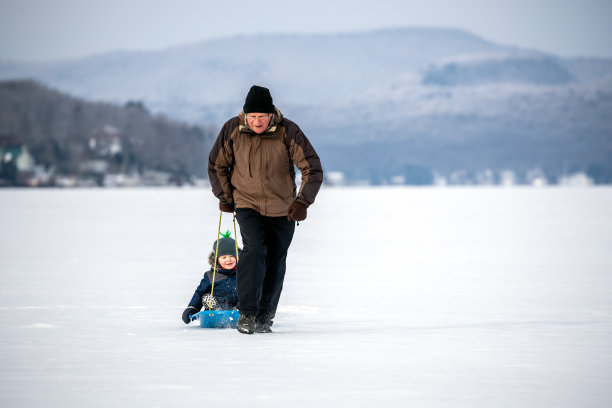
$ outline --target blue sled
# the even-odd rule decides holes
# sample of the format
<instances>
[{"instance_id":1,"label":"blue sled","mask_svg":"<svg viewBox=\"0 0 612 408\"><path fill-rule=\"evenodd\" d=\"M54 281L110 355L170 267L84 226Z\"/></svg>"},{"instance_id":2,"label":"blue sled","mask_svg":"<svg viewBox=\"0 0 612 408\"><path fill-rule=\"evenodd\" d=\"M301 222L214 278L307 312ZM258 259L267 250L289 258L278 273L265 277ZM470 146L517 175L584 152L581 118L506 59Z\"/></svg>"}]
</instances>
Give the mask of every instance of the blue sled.
<instances>
[{"instance_id":1,"label":"blue sled","mask_svg":"<svg viewBox=\"0 0 612 408\"><path fill-rule=\"evenodd\" d=\"M200 324L200 327L207 328L236 328L239 315L239 310L205 310L197 313L191 316L192 320L199 320Z\"/></svg>"}]
</instances>

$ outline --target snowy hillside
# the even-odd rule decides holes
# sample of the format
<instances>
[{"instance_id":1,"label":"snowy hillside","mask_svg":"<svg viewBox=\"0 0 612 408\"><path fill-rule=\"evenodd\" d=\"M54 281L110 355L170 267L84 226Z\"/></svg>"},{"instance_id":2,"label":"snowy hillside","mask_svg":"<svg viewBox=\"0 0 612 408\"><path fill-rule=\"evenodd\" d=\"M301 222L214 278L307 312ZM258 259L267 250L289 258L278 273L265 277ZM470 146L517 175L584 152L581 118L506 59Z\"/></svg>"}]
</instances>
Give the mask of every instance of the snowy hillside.
<instances>
[{"instance_id":1,"label":"snowy hillside","mask_svg":"<svg viewBox=\"0 0 612 408\"><path fill-rule=\"evenodd\" d=\"M502 172L513 171L521 183L529 183L527 172L541 172L551 184L567 174L585 172L595 183L612 183L612 131L608 123L612 112L612 59L581 58L565 59L537 51L496 44L462 30L438 28L404 28L364 32L319 35L265 34L223 38L151 52L116 52L73 61L39 64L0 62L0 79L31 77L75 96L115 102L142 101L150 110L183 120L220 127L225 120L239 112L247 89L254 83L270 87L276 103L285 115L298 122L319 149L329 171L343 172L349 181L388 185L393 180L405 180L410 184L430 184L438 175L450 181L456 173L468 174L466 183L474 183L484 172L492 172L498 180Z\"/></svg>"},{"instance_id":2,"label":"snowy hillside","mask_svg":"<svg viewBox=\"0 0 612 408\"><path fill-rule=\"evenodd\" d=\"M520 62L530 70L538 70L543 75L531 78L532 83L550 84L552 80L569 79L563 60L541 53L495 44L463 30L435 28L406 28L355 33L315 35L267 34L223 38L150 52L117 52L95 56L79 60L36 64L0 63L0 79L33 78L64 91L80 96L123 103L129 100L143 100L148 105L179 117L203 120L208 109L220 109L228 103L232 110L244 97L245 90L253 83L268 85L275 91L274 96L286 106L339 105L360 101L374 90L390 90L410 84L419 84L432 68L456 58L489 60L496 58L497 64L482 68L478 75L491 76L500 70L516 70L515 75L524 75L525 67L512 68L511 64ZM572 65L597 78L612 74L609 69L588 69L589 66L607 66L599 60L583 60ZM499 55L516 56L501 61ZM225 114L215 120L221 121Z\"/></svg>"},{"instance_id":3,"label":"snowy hillside","mask_svg":"<svg viewBox=\"0 0 612 408\"><path fill-rule=\"evenodd\" d=\"M612 405L612 358L609 351L612 334L612 212L611 188L576 189L426 188L327 189L322 190L306 221L299 225L289 254L287 279L273 333L248 336L233 330L214 330L184 325L179 318L201 276L219 222L216 201L209 191L190 189L0 191L0 327L0 407L85 407L264 407L472 407L604 408ZM381 212L382 203L391 203L399 211ZM229 215L221 228L232 227Z\"/></svg>"},{"instance_id":4,"label":"snowy hillside","mask_svg":"<svg viewBox=\"0 0 612 408\"><path fill-rule=\"evenodd\" d=\"M432 61L451 55L505 50L463 30L413 28L333 35L263 35L229 37L152 52L119 52L101 55L79 60L37 65L0 64L0 78L33 77L60 89L82 96L123 102L132 99L143 99L147 104L169 102L210 104L233 103L244 98L244 90L254 83L269 83L278 99L291 104L329 103L333 101L349 101L361 92L376 84L387 84L408 73L416 72Z\"/></svg>"}]
</instances>

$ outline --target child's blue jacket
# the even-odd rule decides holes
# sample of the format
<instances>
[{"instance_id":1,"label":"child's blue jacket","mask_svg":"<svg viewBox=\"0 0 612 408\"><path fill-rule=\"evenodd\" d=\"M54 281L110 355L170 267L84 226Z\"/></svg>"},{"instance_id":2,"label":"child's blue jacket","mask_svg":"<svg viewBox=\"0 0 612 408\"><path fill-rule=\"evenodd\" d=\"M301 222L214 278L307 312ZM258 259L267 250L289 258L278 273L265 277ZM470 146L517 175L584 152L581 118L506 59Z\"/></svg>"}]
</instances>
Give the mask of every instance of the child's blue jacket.
<instances>
[{"instance_id":1,"label":"child's blue jacket","mask_svg":"<svg viewBox=\"0 0 612 408\"><path fill-rule=\"evenodd\" d=\"M236 284L236 268L230 270L224 269L217 269L215 276L215 285L213 295L219 305L232 308L236 306L238 302L238 298ZM211 292L211 282L213 274L213 267L205 273L199 285L196 289L189 305L195 308L199 311L202 307L202 297L206 294Z\"/></svg>"}]
</instances>

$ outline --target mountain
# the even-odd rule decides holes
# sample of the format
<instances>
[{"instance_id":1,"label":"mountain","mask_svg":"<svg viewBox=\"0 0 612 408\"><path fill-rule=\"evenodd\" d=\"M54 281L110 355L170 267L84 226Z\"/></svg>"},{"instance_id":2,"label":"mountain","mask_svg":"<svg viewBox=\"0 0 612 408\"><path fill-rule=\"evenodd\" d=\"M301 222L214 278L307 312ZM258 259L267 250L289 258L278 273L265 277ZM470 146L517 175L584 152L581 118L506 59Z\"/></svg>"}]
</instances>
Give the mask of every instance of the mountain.
<instances>
[{"instance_id":1,"label":"mountain","mask_svg":"<svg viewBox=\"0 0 612 408\"><path fill-rule=\"evenodd\" d=\"M148 102L167 101L195 101L207 103L236 103L236 98L243 98L244 88L253 83L267 83L276 90L276 95L286 103L349 101L371 87L391 84L409 73L423 69L432 61L459 53L497 52L506 48L492 44L465 31L416 28L333 35L271 35L241 36L217 39L153 52L118 52L91 57L80 60L46 64L20 64L5 62L0 64L0 78L34 77L56 87L81 96L107 100L120 100L141 99Z\"/></svg>"},{"instance_id":2,"label":"mountain","mask_svg":"<svg viewBox=\"0 0 612 408\"><path fill-rule=\"evenodd\" d=\"M592 58L562 58L541 52L496 44L463 30L436 28L400 28L356 33L311 35L267 34L229 37L179 46L153 52L118 52L77 60L43 64L0 63L0 78L33 78L79 97L123 104L129 101L141 101L149 110L198 124L212 124L217 127L240 110L246 92L253 83L270 87L278 108L299 124L317 147L327 171L342 171L351 182L389 183L392 179L414 184L433 182L434 177L473 183L490 171L497 182L504 171L513 170L519 181L529 182L529 174L541 173L552 183L571 172L586 172L597 182L612 182L612 130L608 124L612 113L612 59Z\"/></svg>"}]
</instances>

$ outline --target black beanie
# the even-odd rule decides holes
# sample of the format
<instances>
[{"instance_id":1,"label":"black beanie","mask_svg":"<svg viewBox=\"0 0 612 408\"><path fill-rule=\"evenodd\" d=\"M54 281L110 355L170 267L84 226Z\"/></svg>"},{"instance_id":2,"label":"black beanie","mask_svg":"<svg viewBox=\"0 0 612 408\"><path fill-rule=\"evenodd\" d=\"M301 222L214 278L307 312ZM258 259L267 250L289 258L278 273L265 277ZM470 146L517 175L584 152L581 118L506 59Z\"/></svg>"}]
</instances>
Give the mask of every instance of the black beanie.
<instances>
[{"instance_id":1,"label":"black beanie","mask_svg":"<svg viewBox=\"0 0 612 408\"><path fill-rule=\"evenodd\" d=\"M253 85L250 89L246 97L245 102L243 109L245 114L252 113L275 113L275 108L273 104L273 100L270 93L269 89L255 85Z\"/></svg>"},{"instance_id":2,"label":"black beanie","mask_svg":"<svg viewBox=\"0 0 612 408\"><path fill-rule=\"evenodd\" d=\"M225 255L230 255L236 258L236 245L235 240L229 237L223 237L219 239L219 243L217 257L218 258ZM217 248L217 241L213 241L213 254Z\"/></svg>"}]
</instances>

